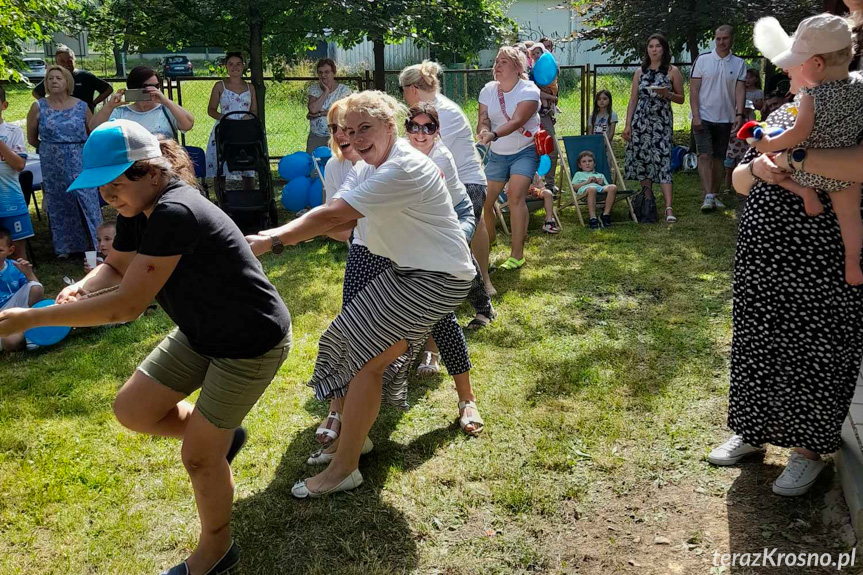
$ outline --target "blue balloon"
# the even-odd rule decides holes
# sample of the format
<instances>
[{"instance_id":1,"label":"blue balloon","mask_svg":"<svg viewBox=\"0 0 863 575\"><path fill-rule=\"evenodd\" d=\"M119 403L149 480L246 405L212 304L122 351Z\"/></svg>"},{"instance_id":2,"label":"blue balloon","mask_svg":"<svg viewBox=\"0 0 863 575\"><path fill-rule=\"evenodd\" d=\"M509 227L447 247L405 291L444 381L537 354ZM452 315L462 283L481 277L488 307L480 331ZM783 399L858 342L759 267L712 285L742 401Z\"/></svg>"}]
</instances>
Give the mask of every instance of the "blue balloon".
<instances>
[{"instance_id":1,"label":"blue balloon","mask_svg":"<svg viewBox=\"0 0 863 575\"><path fill-rule=\"evenodd\" d=\"M43 326L24 331L25 338L36 345L43 346L48 346L56 344L65 338L71 332L71 327L65 326ZM47 299L39 302L31 307L35 308L47 307L55 304L55 300L51 299Z\"/></svg>"},{"instance_id":2,"label":"blue balloon","mask_svg":"<svg viewBox=\"0 0 863 575\"><path fill-rule=\"evenodd\" d=\"M538 86L543 87L552 84L557 77L558 73L558 65L551 53L546 52L534 63L533 70L534 80Z\"/></svg>"},{"instance_id":3,"label":"blue balloon","mask_svg":"<svg viewBox=\"0 0 863 575\"><path fill-rule=\"evenodd\" d=\"M324 203L323 196L323 182L318 178L313 181L308 191L308 205L312 208L322 205Z\"/></svg>"},{"instance_id":4,"label":"blue balloon","mask_svg":"<svg viewBox=\"0 0 863 575\"><path fill-rule=\"evenodd\" d=\"M315 149L314 149L312 153L313 157L322 159L326 158L330 158L332 155L332 150L327 146L321 146Z\"/></svg>"},{"instance_id":5,"label":"blue balloon","mask_svg":"<svg viewBox=\"0 0 863 575\"><path fill-rule=\"evenodd\" d=\"M283 207L288 211L295 213L305 208L308 204L308 192L312 182L307 176L301 176L293 179L286 184L282 190L281 199Z\"/></svg>"},{"instance_id":6,"label":"blue balloon","mask_svg":"<svg viewBox=\"0 0 863 575\"><path fill-rule=\"evenodd\" d=\"M278 172L288 182L296 178L307 177L314 170L312 156L305 152L295 152L293 154L283 157L278 164Z\"/></svg>"},{"instance_id":7,"label":"blue balloon","mask_svg":"<svg viewBox=\"0 0 863 575\"><path fill-rule=\"evenodd\" d=\"M548 173L551 168L551 161L549 155L543 155L540 157L539 166L537 172L541 177Z\"/></svg>"}]
</instances>

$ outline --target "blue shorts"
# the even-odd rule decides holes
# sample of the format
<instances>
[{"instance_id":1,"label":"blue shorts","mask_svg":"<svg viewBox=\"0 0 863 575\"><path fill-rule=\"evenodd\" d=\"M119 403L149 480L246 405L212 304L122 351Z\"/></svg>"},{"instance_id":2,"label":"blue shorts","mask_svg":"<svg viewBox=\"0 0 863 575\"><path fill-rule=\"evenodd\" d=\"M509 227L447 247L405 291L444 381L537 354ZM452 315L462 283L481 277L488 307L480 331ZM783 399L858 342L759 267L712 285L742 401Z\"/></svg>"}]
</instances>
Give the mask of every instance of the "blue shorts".
<instances>
[{"instance_id":1,"label":"blue shorts","mask_svg":"<svg viewBox=\"0 0 863 575\"><path fill-rule=\"evenodd\" d=\"M30 217L29 211L18 215L13 215L4 217L0 217L0 227L6 228L11 232L13 241L23 240L35 236Z\"/></svg>"},{"instance_id":2,"label":"blue shorts","mask_svg":"<svg viewBox=\"0 0 863 575\"><path fill-rule=\"evenodd\" d=\"M489 151L488 156L489 160L485 168L485 173L488 180L498 182L506 182L514 175L520 175L532 180L539 166L539 158L532 143L530 146L514 154L504 155L499 154Z\"/></svg>"}]
</instances>

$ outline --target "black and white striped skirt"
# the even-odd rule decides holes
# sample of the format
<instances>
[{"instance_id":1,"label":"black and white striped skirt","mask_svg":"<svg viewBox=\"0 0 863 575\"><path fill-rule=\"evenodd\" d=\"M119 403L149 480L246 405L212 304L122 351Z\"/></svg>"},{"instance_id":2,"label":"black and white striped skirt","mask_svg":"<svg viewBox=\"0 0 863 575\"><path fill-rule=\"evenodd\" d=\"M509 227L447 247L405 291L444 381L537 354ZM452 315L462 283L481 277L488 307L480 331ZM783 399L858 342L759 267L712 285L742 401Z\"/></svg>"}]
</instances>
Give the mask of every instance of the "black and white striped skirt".
<instances>
[{"instance_id":1,"label":"black and white striped skirt","mask_svg":"<svg viewBox=\"0 0 863 575\"><path fill-rule=\"evenodd\" d=\"M350 300L321 337L314 373L309 384L321 400L344 396L353 377L370 361L401 340L407 340L409 352L401 357L414 358L421 351L432 328L439 320L457 308L465 298L471 286L471 281L456 278L446 273L393 266L377 275ZM385 387L383 401L401 407L406 405L407 386L393 386L390 393ZM411 361L400 361L389 368L395 368L397 373L386 373L396 381L406 381Z\"/></svg>"}]
</instances>

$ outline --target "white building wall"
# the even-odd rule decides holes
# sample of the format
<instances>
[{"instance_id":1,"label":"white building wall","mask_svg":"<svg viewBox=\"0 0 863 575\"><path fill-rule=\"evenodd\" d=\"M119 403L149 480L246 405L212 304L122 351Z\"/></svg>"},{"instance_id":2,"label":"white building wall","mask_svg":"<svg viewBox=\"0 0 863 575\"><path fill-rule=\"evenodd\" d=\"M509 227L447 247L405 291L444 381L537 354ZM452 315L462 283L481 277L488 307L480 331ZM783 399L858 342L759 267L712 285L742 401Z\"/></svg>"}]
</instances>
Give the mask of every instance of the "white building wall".
<instances>
[{"instance_id":1,"label":"white building wall","mask_svg":"<svg viewBox=\"0 0 863 575\"><path fill-rule=\"evenodd\" d=\"M399 44L387 45L384 52L385 69L400 69L407 65L417 63L429 58L429 51L428 47L418 45L410 38ZM332 57L339 67L349 67L353 69L374 69L374 63L373 42L366 40L356 46L347 50L333 44Z\"/></svg>"}]
</instances>

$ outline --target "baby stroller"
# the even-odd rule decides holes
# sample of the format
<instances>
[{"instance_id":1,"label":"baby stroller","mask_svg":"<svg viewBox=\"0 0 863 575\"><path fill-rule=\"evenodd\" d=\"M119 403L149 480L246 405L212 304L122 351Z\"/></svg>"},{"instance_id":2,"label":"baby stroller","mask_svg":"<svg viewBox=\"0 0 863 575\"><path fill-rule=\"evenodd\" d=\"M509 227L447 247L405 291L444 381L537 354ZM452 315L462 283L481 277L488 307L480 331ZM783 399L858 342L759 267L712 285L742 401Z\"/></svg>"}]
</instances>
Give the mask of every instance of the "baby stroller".
<instances>
[{"instance_id":1,"label":"baby stroller","mask_svg":"<svg viewBox=\"0 0 863 575\"><path fill-rule=\"evenodd\" d=\"M217 125L215 130L217 173L214 184L217 203L237 224L244 233L253 233L278 225L278 217L273 192L265 132L259 118L253 113L241 111L228 112ZM242 180L226 178L226 172L243 172Z\"/></svg>"}]
</instances>

